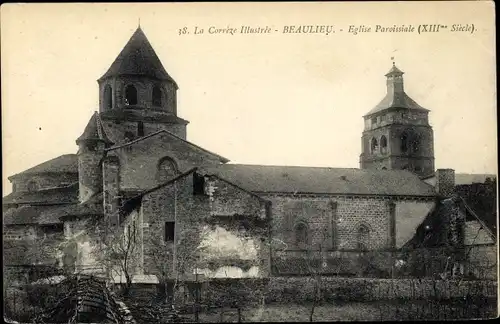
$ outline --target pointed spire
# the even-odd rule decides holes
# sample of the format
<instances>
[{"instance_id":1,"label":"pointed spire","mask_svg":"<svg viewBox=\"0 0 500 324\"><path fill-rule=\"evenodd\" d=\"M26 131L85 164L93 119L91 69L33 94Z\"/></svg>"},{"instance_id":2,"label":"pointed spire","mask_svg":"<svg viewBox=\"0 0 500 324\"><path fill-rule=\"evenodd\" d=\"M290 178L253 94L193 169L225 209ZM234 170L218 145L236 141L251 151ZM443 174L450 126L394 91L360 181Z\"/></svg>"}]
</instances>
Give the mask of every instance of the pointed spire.
<instances>
[{"instance_id":1,"label":"pointed spire","mask_svg":"<svg viewBox=\"0 0 500 324\"><path fill-rule=\"evenodd\" d=\"M76 140L77 145L82 141L88 141L86 140L97 141L101 141L107 144L112 145L113 143L108 137L104 129L100 116L98 112L94 112L93 116L92 116L84 130L83 134Z\"/></svg>"},{"instance_id":2,"label":"pointed spire","mask_svg":"<svg viewBox=\"0 0 500 324\"><path fill-rule=\"evenodd\" d=\"M146 36L142 30L139 21L139 25L136 30L110 67L108 70L98 81L111 77L128 75L145 76L161 80L166 80L172 82L177 86L174 80L166 71Z\"/></svg>"},{"instance_id":3,"label":"pointed spire","mask_svg":"<svg viewBox=\"0 0 500 324\"><path fill-rule=\"evenodd\" d=\"M392 67L388 73L384 75L387 77L394 76L401 76L405 73L404 72L397 68L393 59L392 63Z\"/></svg>"},{"instance_id":4,"label":"pointed spire","mask_svg":"<svg viewBox=\"0 0 500 324\"><path fill-rule=\"evenodd\" d=\"M376 113L389 108L400 108L413 109L423 111L429 111L422 107L407 95L404 90L404 83L403 76L404 72L399 69L395 64L394 57L391 57L392 62L392 66L389 72L385 75L387 79L386 83L387 87L387 93L380 103L371 110L365 116L369 116Z\"/></svg>"}]
</instances>

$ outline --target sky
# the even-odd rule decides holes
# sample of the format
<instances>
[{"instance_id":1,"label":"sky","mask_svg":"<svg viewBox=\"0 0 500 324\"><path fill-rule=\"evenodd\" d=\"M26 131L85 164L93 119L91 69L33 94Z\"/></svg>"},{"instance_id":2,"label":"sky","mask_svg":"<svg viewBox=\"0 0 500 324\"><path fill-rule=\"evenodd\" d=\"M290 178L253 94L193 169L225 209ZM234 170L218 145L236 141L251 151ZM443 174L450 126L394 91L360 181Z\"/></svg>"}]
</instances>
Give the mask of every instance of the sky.
<instances>
[{"instance_id":1,"label":"sky","mask_svg":"<svg viewBox=\"0 0 500 324\"><path fill-rule=\"evenodd\" d=\"M494 3L481 2L334 3L247 3L95 4L5 4L1 6L2 127L3 180L4 195L11 190L7 177L62 154L77 153L75 141L98 106L98 78L103 75L136 29L139 23L166 69L178 84L178 116L190 121L187 131L188 140L229 159L232 163L316 166L358 168L361 150L362 116L375 106L386 94L385 76L392 64L391 56L404 73L406 92L420 105L431 110L429 118L434 130L435 166L467 173L496 173L496 81ZM349 26L377 26L434 24L474 26L474 32L400 33L348 33ZM288 25L334 25L336 34L286 34L281 31ZM274 31L270 34L208 34L208 28L269 27ZM194 26L205 29L205 34L193 35ZM185 27L192 32L179 35L179 30Z\"/></svg>"}]
</instances>

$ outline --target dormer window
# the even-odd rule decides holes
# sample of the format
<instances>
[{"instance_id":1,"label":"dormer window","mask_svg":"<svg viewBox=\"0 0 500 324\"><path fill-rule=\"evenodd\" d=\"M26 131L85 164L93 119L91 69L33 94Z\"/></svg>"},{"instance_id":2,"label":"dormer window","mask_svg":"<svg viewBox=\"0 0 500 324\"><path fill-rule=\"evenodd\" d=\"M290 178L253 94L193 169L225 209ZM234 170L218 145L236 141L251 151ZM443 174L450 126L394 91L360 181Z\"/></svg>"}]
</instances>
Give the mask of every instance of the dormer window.
<instances>
[{"instance_id":1,"label":"dormer window","mask_svg":"<svg viewBox=\"0 0 500 324\"><path fill-rule=\"evenodd\" d=\"M132 85L128 85L125 90L125 105L137 105L138 101L137 96L137 89Z\"/></svg>"}]
</instances>

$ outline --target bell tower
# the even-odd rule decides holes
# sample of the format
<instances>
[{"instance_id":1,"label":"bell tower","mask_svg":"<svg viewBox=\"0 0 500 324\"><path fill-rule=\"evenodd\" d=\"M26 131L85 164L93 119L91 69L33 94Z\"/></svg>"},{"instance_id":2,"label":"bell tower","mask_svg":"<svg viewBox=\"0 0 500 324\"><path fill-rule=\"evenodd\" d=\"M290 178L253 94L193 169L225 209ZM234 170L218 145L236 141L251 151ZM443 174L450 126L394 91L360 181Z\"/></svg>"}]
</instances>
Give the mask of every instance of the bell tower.
<instances>
[{"instance_id":1,"label":"bell tower","mask_svg":"<svg viewBox=\"0 0 500 324\"><path fill-rule=\"evenodd\" d=\"M360 156L360 168L365 169L386 169L390 170L405 169L413 172L421 176L425 176L434 173L434 160L433 131L428 118L429 110L422 107L407 95L404 90L403 72L397 68L394 62L392 68L386 75L387 93L383 100L364 116L364 130L362 136L362 152Z\"/></svg>"},{"instance_id":2,"label":"bell tower","mask_svg":"<svg viewBox=\"0 0 500 324\"><path fill-rule=\"evenodd\" d=\"M97 81L99 85L99 112L103 122L109 130L110 136L117 145L149 134L161 129L165 129L184 139L186 138L186 127L189 122L177 116L177 94L178 86L174 79L168 74L143 31L139 26L124 47L105 74Z\"/></svg>"}]
</instances>

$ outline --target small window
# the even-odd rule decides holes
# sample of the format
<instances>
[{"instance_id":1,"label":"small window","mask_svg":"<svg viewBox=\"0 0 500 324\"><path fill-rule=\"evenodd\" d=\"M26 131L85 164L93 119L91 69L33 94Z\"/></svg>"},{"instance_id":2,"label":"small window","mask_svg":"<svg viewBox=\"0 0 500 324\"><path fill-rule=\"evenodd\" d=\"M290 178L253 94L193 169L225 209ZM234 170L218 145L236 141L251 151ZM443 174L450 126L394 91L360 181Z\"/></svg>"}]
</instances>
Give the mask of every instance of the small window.
<instances>
[{"instance_id":1,"label":"small window","mask_svg":"<svg viewBox=\"0 0 500 324\"><path fill-rule=\"evenodd\" d=\"M137 96L137 89L132 85L128 85L125 90L125 105L137 105L138 101Z\"/></svg>"},{"instance_id":2,"label":"small window","mask_svg":"<svg viewBox=\"0 0 500 324\"><path fill-rule=\"evenodd\" d=\"M371 120L372 125L376 125L377 121L377 118L375 117L374 116Z\"/></svg>"},{"instance_id":3,"label":"small window","mask_svg":"<svg viewBox=\"0 0 500 324\"><path fill-rule=\"evenodd\" d=\"M139 120L137 127L137 132L138 136L142 137L143 135L144 137L144 123L140 121Z\"/></svg>"},{"instance_id":4,"label":"small window","mask_svg":"<svg viewBox=\"0 0 500 324\"><path fill-rule=\"evenodd\" d=\"M175 237L175 222L165 222L165 242L173 242Z\"/></svg>"},{"instance_id":5,"label":"small window","mask_svg":"<svg viewBox=\"0 0 500 324\"><path fill-rule=\"evenodd\" d=\"M104 103L104 108L108 110L112 108L112 89L110 85L109 84L105 86L104 91L103 97Z\"/></svg>"},{"instance_id":6,"label":"small window","mask_svg":"<svg viewBox=\"0 0 500 324\"><path fill-rule=\"evenodd\" d=\"M159 86L154 86L152 92L152 100L153 106L160 107L162 106L162 91Z\"/></svg>"},{"instance_id":7,"label":"small window","mask_svg":"<svg viewBox=\"0 0 500 324\"><path fill-rule=\"evenodd\" d=\"M201 176L196 173L194 173L193 176L193 194L196 195L204 195L205 193L204 188L205 184L205 180L203 176Z\"/></svg>"}]
</instances>

